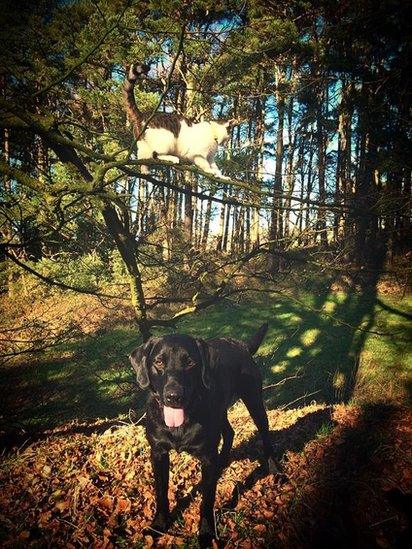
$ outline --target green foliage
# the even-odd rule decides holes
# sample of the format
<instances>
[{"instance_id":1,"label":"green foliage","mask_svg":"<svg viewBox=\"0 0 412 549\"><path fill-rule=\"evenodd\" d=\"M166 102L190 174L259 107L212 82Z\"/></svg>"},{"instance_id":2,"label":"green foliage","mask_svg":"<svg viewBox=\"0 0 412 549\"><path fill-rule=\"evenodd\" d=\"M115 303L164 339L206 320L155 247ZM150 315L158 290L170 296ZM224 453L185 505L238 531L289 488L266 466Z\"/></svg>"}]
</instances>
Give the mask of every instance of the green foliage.
<instances>
[{"instance_id":1,"label":"green foliage","mask_svg":"<svg viewBox=\"0 0 412 549\"><path fill-rule=\"evenodd\" d=\"M0 293L6 291L8 286L10 273L9 269L12 268L12 265L9 265L9 262L3 261L1 262L0 263Z\"/></svg>"},{"instance_id":2,"label":"green foliage","mask_svg":"<svg viewBox=\"0 0 412 549\"><path fill-rule=\"evenodd\" d=\"M28 265L44 276L62 282L66 284L82 288L96 289L112 281L112 276L109 264L102 259L97 253L88 253L76 259L69 254L61 254L56 257L50 258L44 258L40 261Z\"/></svg>"},{"instance_id":3,"label":"green foliage","mask_svg":"<svg viewBox=\"0 0 412 549\"><path fill-rule=\"evenodd\" d=\"M127 283L127 272L126 267L117 249L110 251L109 258L109 263L112 277L110 282L119 283Z\"/></svg>"},{"instance_id":4,"label":"green foliage","mask_svg":"<svg viewBox=\"0 0 412 549\"><path fill-rule=\"evenodd\" d=\"M327 437L332 433L334 426L332 422L326 422L321 425L316 434L316 438L321 439Z\"/></svg>"}]
</instances>

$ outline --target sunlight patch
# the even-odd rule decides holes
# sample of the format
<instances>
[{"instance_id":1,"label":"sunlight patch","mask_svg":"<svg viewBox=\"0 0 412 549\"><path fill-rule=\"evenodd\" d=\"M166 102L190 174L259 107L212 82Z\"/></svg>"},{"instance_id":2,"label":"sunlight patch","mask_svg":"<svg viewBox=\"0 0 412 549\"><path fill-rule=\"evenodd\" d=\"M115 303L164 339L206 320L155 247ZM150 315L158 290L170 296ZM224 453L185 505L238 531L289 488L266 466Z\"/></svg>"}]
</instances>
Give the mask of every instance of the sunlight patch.
<instances>
[{"instance_id":1,"label":"sunlight patch","mask_svg":"<svg viewBox=\"0 0 412 549\"><path fill-rule=\"evenodd\" d=\"M313 329L309 329L304 332L301 337L300 340L303 345L308 346L312 345L315 341L320 332L320 329L314 328Z\"/></svg>"},{"instance_id":2,"label":"sunlight patch","mask_svg":"<svg viewBox=\"0 0 412 549\"><path fill-rule=\"evenodd\" d=\"M301 319L301 317L293 313L288 312L286 313L282 313L278 315L277 314L277 319L287 319L293 322L300 321Z\"/></svg>"},{"instance_id":3,"label":"sunlight patch","mask_svg":"<svg viewBox=\"0 0 412 549\"><path fill-rule=\"evenodd\" d=\"M345 375L341 372L336 372L333 379L333 387L336 389L343 389L345 385Z\"/></svg>"},{"instance_id":4,"label":"sunlight patch","mask_svg":"<svg viewBox=\"0 0 412 549\"><path fill-rule=\"evenodd\" d=\"M286 356L290 358L296 357L302 354L302 349L299 347L293 347L287 352Z\"/></svg>"},{"instance_id":5,"label":"sunlight patch","mask_svg":"<svg viewBox=\"0 0 412 549\"><path fill-rule=\"evenodd\" d=\"M257 352L257 356L265 356L271 354L273 354L274 343L276 343L276 339L273 343L272 341L262 343L260 347L259 346L259 351Z\"/></svg>"},{"instance_id":6,"label":"sunlight patch","mask_svg":"<svg viewBox=\"0 0 412 549\"><path fill-rule=\"evenodd\" d=\"M271 367L271 371L274 373L283 373L286 369L286 364L278 364L276 365Z\"/></svg>"},{"instance_id":7,"label":"sunlight patch","mask_svg":"<svg viewBox=\"0 0 412 549\"><path fill-rule=\"evenodd\" d=\"M332 313L336 309L337 303L333 301L328 301L324 304L323 308L323 311L327 313Z\"/></svg>"}]
</instances>

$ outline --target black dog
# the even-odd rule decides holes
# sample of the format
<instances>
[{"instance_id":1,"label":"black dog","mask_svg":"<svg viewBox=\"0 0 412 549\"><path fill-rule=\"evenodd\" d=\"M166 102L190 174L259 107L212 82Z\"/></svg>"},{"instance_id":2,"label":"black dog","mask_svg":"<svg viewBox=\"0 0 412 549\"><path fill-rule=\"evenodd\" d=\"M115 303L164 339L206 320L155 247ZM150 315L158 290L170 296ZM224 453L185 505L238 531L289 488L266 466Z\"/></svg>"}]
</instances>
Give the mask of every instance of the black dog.
<instances>
[{"instance_id":1,"label":"black dog","mask_svg":"<svg viewBox=\"0 0 412 549\"><path fill-rule=\"evenodd\" d=\"M153 337L148 342L134 350L129 357L137 376L137 381L141 388L151 388L151 393L147 402L146 434L151 447L151 458L154 475L157 507L152 529L164 533L168 528L170 520L168 496L169 462L169 451L173 449L189 452L201 461L202 481L201 485L202 499L199 532L199 540L201 547L209 546L215 536L215 529L213 509L217 482L219 473L226 463L232 446L234 432L227 418L227 410L239 397L243 400L260 433L270 472L277 472L276 464L270 439L266 412L263 405L261 375L252 358L262 342L268 327L265 323L247 344L230 338L218 338L205 341L185 335L173 334L158 338ZM217 446L223 436L223 446L219 455Z\"/></svg>"}]
</instances>

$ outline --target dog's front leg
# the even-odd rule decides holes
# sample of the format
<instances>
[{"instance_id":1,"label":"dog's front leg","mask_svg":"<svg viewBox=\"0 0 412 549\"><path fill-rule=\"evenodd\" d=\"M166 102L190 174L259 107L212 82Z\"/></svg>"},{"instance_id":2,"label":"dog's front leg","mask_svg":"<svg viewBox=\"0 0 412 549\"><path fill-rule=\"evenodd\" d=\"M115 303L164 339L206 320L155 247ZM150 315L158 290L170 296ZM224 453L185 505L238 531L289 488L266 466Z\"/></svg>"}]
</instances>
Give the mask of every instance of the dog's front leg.
<instances>
[{"instance_id":1,"label":"dog's front leg","mask_svg":"<svg viewBox=\"0 0 412 549\"><path fill-rule=\"evenodd\" d=\"M169 510L168 492L169 476L169 452L160 452L157 450L152 448L151 455L151 461L155 482L156 504L156 513L151 528L155 531L162 533L168 531L170 515Z\"/></svg>"},{"instance_id":2,"label":"dog's front leg","mask_svg":"<svg viewBox=\"0 0 412 549\"><path fill-rule=\"evenodd\" d=\"M211 456L202 459L201 465L202 469L202 479L201 484L202 500L200 512L199 537L199 544L201 548L210 547L215 534L214 506L218 472L218 457L217 452Z\"/></svg>"}]
</instances>

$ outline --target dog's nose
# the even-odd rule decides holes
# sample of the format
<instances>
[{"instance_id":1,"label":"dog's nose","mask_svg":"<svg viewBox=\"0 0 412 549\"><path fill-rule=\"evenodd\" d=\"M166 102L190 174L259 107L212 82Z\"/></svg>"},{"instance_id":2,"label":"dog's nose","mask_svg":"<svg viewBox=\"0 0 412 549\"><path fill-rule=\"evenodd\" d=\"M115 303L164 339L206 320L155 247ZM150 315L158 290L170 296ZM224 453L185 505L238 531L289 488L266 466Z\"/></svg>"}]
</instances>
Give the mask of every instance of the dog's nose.
<instances>
[{"instance_id":1,"label":"dog's nose","mask_svg":"<svg viewBox=\"0 0 412 549\"><path fill-rule=\"evenodd\" d=\"M164 395L166 403L174 406L178 406L181 405L182 401L182 395L180 391L174 390L168 390Z\"/></svg>"}]
</instances>

